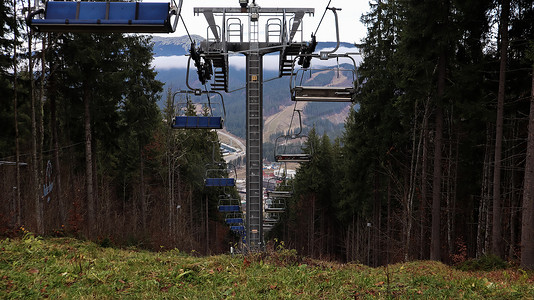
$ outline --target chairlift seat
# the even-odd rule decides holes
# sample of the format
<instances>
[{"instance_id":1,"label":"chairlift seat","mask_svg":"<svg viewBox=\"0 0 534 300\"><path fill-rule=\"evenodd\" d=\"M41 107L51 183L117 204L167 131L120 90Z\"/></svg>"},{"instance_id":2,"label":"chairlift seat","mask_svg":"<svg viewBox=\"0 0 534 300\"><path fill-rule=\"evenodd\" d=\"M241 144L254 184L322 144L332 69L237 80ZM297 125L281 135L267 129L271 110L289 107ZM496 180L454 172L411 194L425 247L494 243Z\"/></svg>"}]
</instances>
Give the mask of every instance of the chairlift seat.
<instances>
[{"instance_id":1,"label":"chairlift seat","mask_svg":"<svg viewBox=\"0 0 534 300\"><path fill-rule=\"evenodd\" d=\"M268 191L268 197L277 198L290 198L292 195L293 194L289 191Z\"/></svg>"},{"instance_id":2,"label":"chairlift seat","mask_svg":"<svg viewBox=\"0 0 534 300\"><path fill-rule=\"evenodd\" d=\"M225 221L227 224L243 224L244 222L243 223L243 218L229 218L225 219Z\"/></svg>"},{"instance_id":3,"label":"chairlift seat","mask_svg":"<svg viewBox=\"0 0 534 300\"><path fill-rule=\"evenodd\" d=\"M219 212L239 212L240 210L240 206L238 205L219 205L218 208Z\"/></svg>"},{"instance_id":4,"label":"chairlift seat","mask_svg":"<svg viewBox=\"0 0 534 300\"><path fill-rule=\"evenodd\" d=\"M223 122L222 117L200 116L176 116L172 125L172 128L177 129L223 129Z\"/></svg>"},{"instance_id":5,"label":"chairlift seat","mask_svg":"<svg viewBox=\"0 0 534 300\"><path fill-rule=\"evenodd\" d=\"M281 213L285 212L285 208L283 207L267 207L269 208L265 208L265 212L268 213Z\"/></svg>"},{"instance_id":6,"label":"chairlift seat","mask_svg":"<svg viewBox=\"0 0 534 300\"><path fill-rule=\"evenodd\" d=\"M237 232L243 232L245 231L245 227L243 226L236 225L234 226L230 226L230 230Z\"/></svg>"},{"instance_id":7,"label":"chairlift seat","mask_svg":"<svg viewBox=\"0 0 534 300\"><path fill-rule=\"evenodd\" d=\"M307 162L311 160L311 155L306 153L301 153L297 154L277 154L275 157L275 161L278 162L298 162L296 163L303 162Z\"/></svg>"},{"instance_id":8,"label":"chairlift seat","mask_svg":"<svg viewBox=\"0 0 534 300\"><path fill-rule=\"evenodd\" d=\"M37 12L30 14L29 24L38 31L45 32L112 32L135 33L169 33L174 32L175 28L171 22L171 16L176 14L176 10L171 8L170 3L136 2L108 2L66 1L47 1L43 19L35 18Z\"/></svg>"},{"instance_id":9,"label":"chairlift seat","mask_svg":"<svg viewBox=\"0 0 534 300\"><path fill-rule=\"evenodd\" d=\"M205 186L208 187L218 187L235 186L235 179L233 178L206 178L205 181Z\"/></svg>"},{"instance_id":10,"label":"chairlift seat","mask_svg":"<svg viewBox=\"0 0 534 300\"><path fill-rule=\"evenodd\" d=\"M356 90L352 87L328 87L306 86L295 86L292 90L292 101L301 101L324 102L352 102Z\"/></svg>"}]
</instances>

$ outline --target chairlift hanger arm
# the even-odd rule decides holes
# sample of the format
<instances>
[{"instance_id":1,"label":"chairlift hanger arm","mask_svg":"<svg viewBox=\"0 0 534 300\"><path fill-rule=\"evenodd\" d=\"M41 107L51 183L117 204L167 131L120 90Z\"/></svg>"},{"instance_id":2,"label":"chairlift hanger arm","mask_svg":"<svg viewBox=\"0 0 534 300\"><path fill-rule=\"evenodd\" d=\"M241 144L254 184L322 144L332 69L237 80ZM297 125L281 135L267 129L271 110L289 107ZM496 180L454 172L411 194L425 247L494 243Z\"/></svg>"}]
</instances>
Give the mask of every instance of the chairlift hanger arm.
<instances>
[{"instance_id":1,"label":"chairlift hanger arm","mask_svg":"<svg viewBox=\"0 0 534 300\"><path fill-rule=\"evenodd\" d=\"M336 42L337 40L336 46L333 50L329 51L322 51L321 53L321 57L326 56L328 59L329 54L332 54L336 52L339 47L340 43L339 32L338 20L338 16L336 11L342 9L333 7L331 9L330 7L326 9L328 9L332 11L334 15L335 20L336 36Z\"/></svg>"}]
</instances>

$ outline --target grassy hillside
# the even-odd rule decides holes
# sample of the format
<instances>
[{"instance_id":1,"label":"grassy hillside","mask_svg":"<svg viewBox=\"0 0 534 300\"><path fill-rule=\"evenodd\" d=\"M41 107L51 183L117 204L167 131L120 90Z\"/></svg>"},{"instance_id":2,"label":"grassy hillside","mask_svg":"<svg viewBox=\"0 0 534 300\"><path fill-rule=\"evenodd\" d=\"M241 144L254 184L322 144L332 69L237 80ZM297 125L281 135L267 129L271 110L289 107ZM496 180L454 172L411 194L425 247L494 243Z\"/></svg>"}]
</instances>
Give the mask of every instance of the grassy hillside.
<instances>
[{"instance_id":1,"label":"grassy hillside","mask_svg":"<svg viewBox=\"0 0 534 300\"><path fill-rule=\"evenodd\" d=\"M135 249L117 249L68 238L55 238L43 239L27 234L24 238L0 240L0 298L64 298L87 299L127 298L248 299L316 299L423 298L513 299L534 297L534 274L515 269L486 272L463 272L436 262L423 261L392 265L388 267L371 268L357 264L337 264L299 258L294 251L280 248L267 254L201 257L197 257L172 250L156 253Z\"/></svg>"}]
</instances>

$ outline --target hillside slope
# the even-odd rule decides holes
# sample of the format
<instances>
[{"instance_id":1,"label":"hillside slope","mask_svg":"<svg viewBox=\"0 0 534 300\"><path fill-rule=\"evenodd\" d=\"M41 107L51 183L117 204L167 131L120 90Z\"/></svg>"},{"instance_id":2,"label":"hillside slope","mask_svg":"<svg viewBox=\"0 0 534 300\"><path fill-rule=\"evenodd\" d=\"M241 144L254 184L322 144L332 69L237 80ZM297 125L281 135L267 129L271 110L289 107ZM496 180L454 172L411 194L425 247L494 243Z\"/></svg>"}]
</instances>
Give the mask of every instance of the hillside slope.
<instances>
[{"instance_id":1,"label":"hillside slope","mask_svg":"<svg viewBox=\"0 0 534 300\"><path fill-rule=\"evenodd\" d=\"M203 257L195 257L173 250L154 253L133 248L129 249L104 248L98 245L69 238L57 238L41 239L27 233L23 239L0 239L0 299L36 298L53 298L98 299L123 297L149 299L157 298L218 299L226 298L241 299L308 299L413 298L430 299L443 298L496 299L534 298L534 274L515 269L487 272L462 272L437 262L423 261L392 265L388 267L372 268L357 264L341 264L314 260L298 257L295 251L284 249L281 244L276 251L248 256L230 255Z\"/></svg>"}]
</instances>

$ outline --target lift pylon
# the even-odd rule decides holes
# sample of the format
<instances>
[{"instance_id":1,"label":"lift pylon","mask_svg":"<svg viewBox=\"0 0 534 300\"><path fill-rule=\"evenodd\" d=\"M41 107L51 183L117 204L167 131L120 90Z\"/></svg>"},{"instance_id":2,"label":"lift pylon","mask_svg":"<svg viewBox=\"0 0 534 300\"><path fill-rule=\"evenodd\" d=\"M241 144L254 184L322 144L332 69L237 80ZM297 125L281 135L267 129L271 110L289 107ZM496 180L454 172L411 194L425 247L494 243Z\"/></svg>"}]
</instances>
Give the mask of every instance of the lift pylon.
<instances>
[{"instance_id":1,"label":"lift pylon","mask_svg":"<svg viewBox=\"0 0 534 300\"><path fill-rule=\"evenodd\" d=\"M211 61L215 69L212 90L227 90L228 78L228 56L231 52L246 54L246 136L247 141L246 150L246 165L247 169L246 184L246 220L245 227L247 248L253 251L263 251L263 170L262 166L263 122L263 55L274 52L280 52L281 61L291 61L300 53L300 49L307 44L302 41L302 21L305 14L313 15L314 8L270 8L260 7L253 2L250 6L247 1L243 1L241 7L227 8L220 8L206 7L194 8L195 15L204 15L208 24L206 40L200 43L200 54L204 61ZM280 76L290 75L291 66L286 64L280 68ZM264 16L268 16L265 27L259 26L259 22ZM245 24L235 18L248 20L248 32L244 32ZM264 37L260 36L260 28L266 28ZM219 18L223 22L216 23Z\"/></svg>"}]
</instances>

